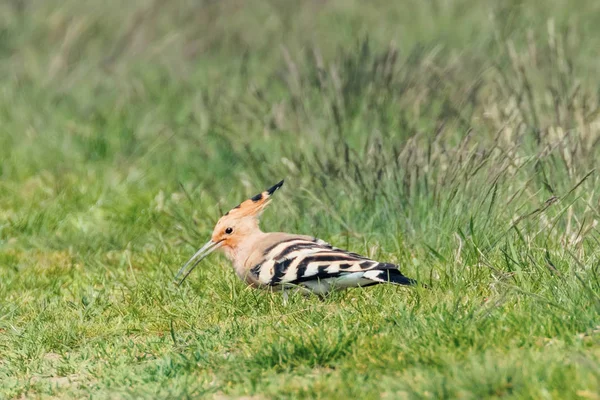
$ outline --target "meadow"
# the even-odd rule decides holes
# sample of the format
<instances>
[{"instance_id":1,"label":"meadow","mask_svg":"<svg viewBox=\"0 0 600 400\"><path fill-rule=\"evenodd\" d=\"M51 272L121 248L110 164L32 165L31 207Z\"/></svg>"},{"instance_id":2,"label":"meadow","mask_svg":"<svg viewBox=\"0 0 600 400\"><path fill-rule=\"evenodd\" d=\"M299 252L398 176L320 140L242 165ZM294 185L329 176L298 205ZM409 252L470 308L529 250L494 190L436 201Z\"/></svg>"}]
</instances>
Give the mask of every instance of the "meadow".
<instances>
[{"instance_id":1,"label":"meadow","mask_svg":"<svg viewBox=\"0 0 600 400\"><path fill-rule=\"evenodd\" d=\"M0 8L0 399L65 398L355 399L600 399L600 63L600 4L596 1L386 0L224 1L4 0ZM312 234L337 246L400 265L403 272L429 287L403 288L384 285L335 293L322 300L292 294L285 305L280 294L246 288L221 254L206 259L180 288L171 283L176 270L207 240L217 219L232 207L282 179L287 180L262 218L263 230Z\"/></svg>"}]
</instances>

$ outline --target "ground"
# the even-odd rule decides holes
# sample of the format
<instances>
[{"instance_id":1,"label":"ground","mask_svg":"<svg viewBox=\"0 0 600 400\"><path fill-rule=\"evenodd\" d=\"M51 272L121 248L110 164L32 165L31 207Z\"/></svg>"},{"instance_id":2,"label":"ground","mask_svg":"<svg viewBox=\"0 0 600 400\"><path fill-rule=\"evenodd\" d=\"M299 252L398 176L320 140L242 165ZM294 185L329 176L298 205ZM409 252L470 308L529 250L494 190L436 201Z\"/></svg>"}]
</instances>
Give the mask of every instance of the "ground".
<instances>
[{"instance_id":1,"label":"ground","mask_svg":"<svg viewBox=\"0 0 600 400\"><path fill-rule=\"evenodd\" d=\"M13 0L0 3L0 329L0 398L355 398L416 399L464 398L599 399L600 385L600 192L599 27L597 2L422 0L361 2L357 1L171 1ZM403 272L428 286L412 288L381 286L336 293L322 300L293 294L285 305L280 294L245 288L222 255L213 255L199 266L181 288L172 284L174 273L209 237L216 220L230 208L284 178L286 183L262 218L262 229L315 235L339 247L400 265Z\"/></svg>"}]
</instances>

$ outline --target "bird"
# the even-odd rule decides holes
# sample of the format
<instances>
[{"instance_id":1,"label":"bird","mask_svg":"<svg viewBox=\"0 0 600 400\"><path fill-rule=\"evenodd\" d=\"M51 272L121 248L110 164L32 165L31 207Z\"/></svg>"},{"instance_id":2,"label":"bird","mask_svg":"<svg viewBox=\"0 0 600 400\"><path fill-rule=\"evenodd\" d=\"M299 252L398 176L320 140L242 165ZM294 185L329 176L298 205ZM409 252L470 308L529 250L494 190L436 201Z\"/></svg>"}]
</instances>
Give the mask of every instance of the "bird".
<instances>
[{"instance_id":1,"label":"bird","mask_svg":"<svg viewBox=\"0 0 600 400\"><path fill-rule=\"evenodd\" d=\"M278 291L282 290L287 298L286 288L296 288L305 293L323 296L332 291L356 287L365 287L385 283L410 286L416 285L416 281L403 275L397 265L373 260L367 257L333 246L327 242L312 236L277 232L262 232L259 226L259 219L265 209L270 203L275 192L282 187L284 179L277 184L241 203L222 216L215 226L210 240L195 253L181 268L175 276L175 284L181 285L198 264L207 256L216 250L221 250L232 263L237 276L250 287Z\"/></svg>"}]
</instances>

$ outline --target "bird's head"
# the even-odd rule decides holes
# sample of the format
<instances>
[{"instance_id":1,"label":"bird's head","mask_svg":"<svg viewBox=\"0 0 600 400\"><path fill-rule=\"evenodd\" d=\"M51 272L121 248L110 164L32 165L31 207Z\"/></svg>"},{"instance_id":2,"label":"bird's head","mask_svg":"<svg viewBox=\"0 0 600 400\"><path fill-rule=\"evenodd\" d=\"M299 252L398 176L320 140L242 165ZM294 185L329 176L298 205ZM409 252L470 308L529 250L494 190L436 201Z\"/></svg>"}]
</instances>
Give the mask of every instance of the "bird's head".
<instances>
[{"instance_id":1,"label":"bird's head","mask_svg":"<svg viewBox=\"0 0 600 400\"><path fill-rule=\"evenodd\" d=\"M212 233L211 240L195 253L193 257L180 269L175 278L176 283L180 285L187 277L200 261L214 251L220 248L231 251L236 248L242 240L258 230L259 217L270 202L272 194L284 184L283 180L265 191L258 194L243 202L222 216L217 223Z\"/></svg>"}]
</instances>

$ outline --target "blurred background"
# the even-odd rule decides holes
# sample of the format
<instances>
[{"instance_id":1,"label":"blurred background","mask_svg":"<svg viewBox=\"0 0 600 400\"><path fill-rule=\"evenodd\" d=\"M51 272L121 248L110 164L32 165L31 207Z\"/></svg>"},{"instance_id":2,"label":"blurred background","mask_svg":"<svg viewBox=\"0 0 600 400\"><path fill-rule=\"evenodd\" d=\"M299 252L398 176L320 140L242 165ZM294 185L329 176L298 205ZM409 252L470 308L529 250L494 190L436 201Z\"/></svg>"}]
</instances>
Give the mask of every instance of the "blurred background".
<instances>
[{"instance_id":1,"label":"blurred background","mask_svg":"<svg viewBox=\"0 0 600 400\"><path fill-rule=\"evenodd\" d=\"M188 194L197 202L194 212L218 218L217 202L225 208L285 177L289 191L280 197L295 196L297 215L309 215L311 226L330 223L333 231L365 230L363 217L351 213L385 205L408 231L422 231L426 223L441 224L430 211L447 204L455 216L443 223L467 223L472 202L517 175L536 198L533 205L565 191L598 160L598 18L599 7L595 1L564 2L439 0L361 3L357 1L68 1L6 0L0 6L0 144L4 237L18 238L30 228L26 240L73 242L82 228L96 235L110 219L125 219L142 227L138 234L145 236L141 213L153 200L164 207ZM107 235L123 246L133 238L119 238L119 228ZM385 212L365 217L391 220ZM457 190L467 201L451 201ZM506 187L495 196L513 195Z\"/></svg>"},{"instance_id":2,"label":"blurred background","mask_svg":"<svg viewBox=\"0 0 600 400\"><path fill-rule=\"evenodd\" d=\"M529 388L532 398L541 398L547 384L559 398L574 398L577 387L593 392L598 363L590 351L578 354L589 363L563 365L579 346L573 338L597 326L600 204L598 199L600 147L600 2L593 0L564 1L486 0L311 0L211 1L171 0L4 0L0 2L0 344L0 375L7 397L36 393L62 394L44 379L32 387L31 374L67 376L87 370L77 398L91 391L147 387L162 390L190 375L201 389L245 394L284 388L310 397L323 390L346 390L349 397L381 394L383 382L441 398L472 392L475 399L490 395L477 390L506 375L509 387ZM319 351L327 351L316 365L337 366L344 375L305 390L286 387L279 372L308 363L300 351L281 358L291 339L270 351L254 332L270 328L242 318L257 315L275 325L281 320L270 296L245 292L222 257L216 256L177 292L170 284L174 272L208 237L217 219L232 207L284 178L287 182L263 218L263 228L315 235L344 248L402 265L403 272L434 287L431 296L373 289L378 295L357 294L360 306L385 311L355 314L336 300L316 306L309 322L293 320L280 328L301 345L307 325L326 333ZM389 348L350 327L343 335L380 355L365 360L359 351L330 353L328 317L363 325L367 314ZM363 371L410 371L423 379L376 378L361 386ZM246 368L271 371L274 384L268 390L263 375L235 375ZM536 338L562 338L564 346L538 350ZM154 370L134 370L139 355ZM512 369L525 358L532 363L516 374ZM306 319L301 299L295 303L300 316ZM62 354L59 364L43 354ZM220 356L225 352L240 357L231 361Z\"/></svg>"}]
</instances>

